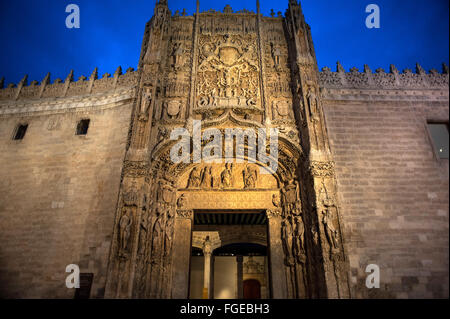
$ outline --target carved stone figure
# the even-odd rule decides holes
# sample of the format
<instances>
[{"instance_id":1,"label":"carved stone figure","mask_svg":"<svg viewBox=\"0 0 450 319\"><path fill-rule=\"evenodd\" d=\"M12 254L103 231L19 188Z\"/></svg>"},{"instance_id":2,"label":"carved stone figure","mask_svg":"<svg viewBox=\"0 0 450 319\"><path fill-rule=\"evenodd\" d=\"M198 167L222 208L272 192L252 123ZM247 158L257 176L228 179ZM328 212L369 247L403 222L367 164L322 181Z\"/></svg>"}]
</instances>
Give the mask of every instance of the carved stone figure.
<instances>
[{"instance_id":1,"label":"carved stone figure","mask_svg":"<svg viewBox=\"0 0 450 319\"><path fill-rule=\"evenodd\" d=\"M119 234L120 240L119 238L120 246L120 251L122 255L126 253L131 232L132 218L130 215L130 210L126 209L125 209L123 214L119 222Z\"/></svg>"},{"instance_id":2,"label":"carved stone figure","mask_svg":"<svg viewBox=\"0 0 450 319\"><path fill-rule=\"evenodd\" d=\"M290 211L294 209L294 206L296 202L300 200L299 191L299 186L297 181L293 179L290 179L287 185L281 190L283 197L283 201L284 207L286 211Z\"/></svg>"},{"instance_id":3,"label":"carved stone figure","mask_svg":"<svg viewBox=\"0 0 450 319\"><path fill-rule=\"evenodd\" d=\"M180 43L174 47L173 58L173 66L176 68L180 67L182 63L183 47L182 43Z\"/></svg>"},{"instance_id":4,"label":"carved stone figure","mask_svg":"<svg viewBox=\"0 0 450 319\"><path fill-rule=\"evenodd\" d=\"M199 185L203 188L211 188L213 184L212 169L212 167L211 166L207 166L203 168L202 173L202 178L201 185Z\"/></svg>"},{"instance_id":5,"label":"carved stone figure","mask_svg":"<svg viewBox=\"0 0 450 319\"><path fill-rule=\"evenodd\" d=\"M243 171L244 188L255 188L258 175L257 169L249 165Z\"/></svg>"},{"instance_id":6,"label":"carved stone figure","mask_svg":"<svg viewBox=\"0 0 450 319\"><path fill-rule=\"evenodd\" d=\"M281 205L280 197L279 194L273 194L272 197L272 202L275 207L279 208Z\"/></svg>"},{"instance_id":7,"label":"carved stone figure","mask_svg":"<svg viewBox=\"0 0 450 319\"><path fill-rule=\"evenodd\" d=\"M223 187L232 187L233 185L233 173L232 171L233 167L232 163L227 163L225 164L225 168L221 173L221 177L220 175L221 181L222 188Z\"/></svg>"},{"instance_id":8,"label":"carved stone figure","mask_svg":"<svg viewBox=\"0 0 450 319\"><path fill-rule=\"evenodd\" d=\"M316 95L314 87L311 87L308 92L307 95L308 108L309 116L311 121L317 121L318 119L318 104L317 106L318 100L317 95Z\"/></svg>"},{"instance_id":9,"label":"carved stone figure","mask_svg":"<svg viewBox=\"0 0 450 319\"><path fill-rule=\"evenodd\" d=\"M300 254L304 254L305 249L304 244L304 235L305 229L303 221L301 214L300 216L296 216L294 217L295 223L295 247L296 255L299 256Z\"/></svg>"},{"instance_id":10,"label":"carved stone figure","mask_svg":"<svg viewBox=\"0 0 450 319\"><path fill-rule=\"evenodd\" d=\"M168 136L169 132L167 128L163 127L159 127L158 130L157 139L157 143L159 143L166 139Z\"/></svg>"},{"instance_id":11,"label":"carved stone figure","mask_svg":"<svg viewBox=\"0 0 450 319\"><path fill-rule=\"evenodd\" d=\"M283 244L285 252L287 264L291 265L293 261L292 251L293 245L293 236L294 234L292 225L289 219L287 218L283 220L282 225L282 236Z\"/></svg>"},{"instance_id":12,"label":"carved stone figure","mask_svg":"<svg viewBox=\"0 0 450 319\"><path fill-rule=\"evenodd\" d=\"M151 254L152 262L155 263L159 263L159 258L161 255L162 246L163 234L163 229L162 225L163 221L163 213L159 210L161 209L157 209L157 216L153 227L152 234L152 249Z\"/></svg>"},{"instance_id":13,"label":"carved stone figure","mask_svg":"<svg viewBox=\"0 0 450 319\"><path fill-rule=\"evenodd\" d=\"M141 104L140 108L139 117L140 120L145 119L145 120L148 119L148 111L150 106L152 102L152 88L148 86L146 88L145 86L142 92Z\"/></svg>"},{"instance_id":14,"label":"carved stone figure","mask_svg":"<svg viewBox=\"0 0 450 319\"><path fill-rule=\"evenodd\" d=\"M334 215L333 217L332 214L332 203L328 202L329 201L324 201L324 210L322 213L323 215L322 222L324 226L325 234L331 248L334 249L338 249L338 241L337 239L338 233L333 224Z\"/></svg>"},{"instance_id":15,"label":"carved stone figure","mask_svg":"<svg viewBox=\"0 0 450 319\"><path fill-rule=\"evenodd\" d=\"M139 254L143 254L145 250L147 237L148 231L149 219L150 219L147 213L146 212L142 212L141 217L139 235L138 252Z\"/></svg>"},{"instance_id":16,"label":"carved stone figure","mask_svg":"<svg viewBox=\"0 0 450 319\"><path fill-rule=\"evenodd\" d=\"M173 217L169 217L166 222L165 229L165 236L164 247L165 247L164 251L164 255L169 257L171 252L173 240L173 222L174 218Z\"/></svg>"},{"instance_id":17,"label":"carved stone figure","mask_svg":"<svg viewBox=\"0 0 450 319\"><path fill-rule=\"evenodd\" d=\"M276 67L280 65L280 61L281 51L279 47L273 45L273 43L271 43L271 48L273 60Z\"/></svg>"},{"instance_id":18,"label":"carved stone figure","mask_svg":"<svg viewBox=\"0 0 450 319\"><path fill-rule=\"evenodd\" d=\"M181 194L177 201L177 207L180 209L184 208L184 207L186 203L186 199L185 194Z\"/></svg>"},{"instance_id":19,"label":"carved stone figure","mask_svg":"<svg viewBox=\"0 0 450 319\"><path fill-rule=\"evenodd\" d=\"M191 172L189 176L188 183L187 187L190 188L200 187L201 181L202 181L201 179L202 173L198 167L194 167Z\"/></svg>"}]
</instances>

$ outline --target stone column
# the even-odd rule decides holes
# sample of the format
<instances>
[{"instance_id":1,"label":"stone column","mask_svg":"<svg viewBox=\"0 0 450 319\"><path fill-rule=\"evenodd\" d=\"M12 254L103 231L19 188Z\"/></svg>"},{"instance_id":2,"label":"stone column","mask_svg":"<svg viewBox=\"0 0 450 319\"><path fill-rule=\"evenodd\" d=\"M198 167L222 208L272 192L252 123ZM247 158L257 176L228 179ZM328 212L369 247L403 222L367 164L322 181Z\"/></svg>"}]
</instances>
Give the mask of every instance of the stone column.
<instances>
[{"instance_id":1,"label":"stone column","mask_svg":"<svg viewBox=\"0 0 450 319\"><path fill-rule=\"evenodd\" d=\"M190 268L191 246L192 232L193 214L193 210L177 210L174 228L173 253L172 282L172 298L177 299L184 299L188 298L189 292L189 278Z\"/></svg>"},{"instance_id":2,"label":"stone column","mask_svg":"<svg viewBox=\"0 0 450 319\"><path fill-rule=\"evenodd\" d=\"M243 299L243 256L239 255L237 257L236 255L237 267L237 299Z\"/></svg>"},{"instance_id":3,"label":"stone column","mask_svg":"<svg viewBox=\"0 0 450 319\"><path fill-rule=\"evenodd\" d=\"M211 284L210 286L211 280L211 256L212 254L211 243L208 236L207 235L203 245L204 263L204 274L203 295L203 299L209 299L211 294Z\"/></svg>"},{"instance_id":4,"label":"stone column","mask_svg":"<svg viewBox=\"0 0 450 319\"><path fill-rule=\"evenodd\" d=\"M269 283L271 295L271 298L276 299L286 299L287 295L286 278L284 260L284 254L281 237L281 212L276 210L267 210L266 212L268 220L268 233L269 255L269 259L270 279Z\"/></svg>"}]
</instances>

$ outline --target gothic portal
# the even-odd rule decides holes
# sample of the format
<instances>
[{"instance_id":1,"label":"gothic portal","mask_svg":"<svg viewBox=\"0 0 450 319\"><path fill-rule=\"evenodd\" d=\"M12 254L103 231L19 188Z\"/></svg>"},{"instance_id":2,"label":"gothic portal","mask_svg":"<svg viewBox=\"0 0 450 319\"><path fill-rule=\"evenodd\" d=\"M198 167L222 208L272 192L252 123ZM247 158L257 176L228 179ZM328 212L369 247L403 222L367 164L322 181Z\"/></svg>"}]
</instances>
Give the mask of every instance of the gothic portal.
<instances>
[{"instance_id":1,"label":"gothic portal","mask_svg":"<svg viewBox=\"0 0 450 319\"><path fill-rule=\"evenodd\" d=\"M243 241L256 244L264 244L267 248L267 296L274 298L345 298L350 297L346 258L340 226L340 211L336 193L334 166L331 156L320 96L319 75L310 31L297 1L290 1L286 16L263 17L259 12L255 13L246 10L235 12L228 6L221 12L214 11L198 12L191 16L170 13L166 0L155 5L154 16L146 27L138 70L138 86L123 171L108 269L105 298L187 298L189 294L189 279L194 220L196 215L209 214L212 219L231 219L244 214L254 214L246 221L262 217L263 223L249 229L245 239L228 239L228 243ZM176 141L170 139L171 130L181 127L193 133L193 122L201 120L201 131L214 128L222 132L227 128L262 129L278 128L277 170L269 174L261 174L259 169L266 163L246 161L251 148L247 143L242 157L230 163L172 162L170 152ZM243 285L247 294L259 295L261 283L249 278ZM211 247L199 242L196 247L203 248L205 257L211 254ZM220 238L219 243L227 243L227 238ZM221 232L210 228L211 234Z\"/></svg>"}]
</instances>

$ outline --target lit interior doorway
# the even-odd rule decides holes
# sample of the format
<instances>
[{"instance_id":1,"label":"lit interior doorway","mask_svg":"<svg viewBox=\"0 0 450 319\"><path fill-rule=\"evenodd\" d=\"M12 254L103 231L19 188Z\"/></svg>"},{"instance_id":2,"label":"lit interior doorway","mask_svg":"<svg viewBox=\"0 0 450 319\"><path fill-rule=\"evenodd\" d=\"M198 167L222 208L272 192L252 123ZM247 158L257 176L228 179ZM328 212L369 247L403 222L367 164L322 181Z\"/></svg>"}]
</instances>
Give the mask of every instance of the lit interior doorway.
<instances>
[{"instance_id":1,"label":"lit interior doorway","mask_svg":"<svg viewBox=\"0 0 450 319\"><path fill-rule=\"evenodd\" d=\"M265 299L270 297L269 284L269 268L267 244L267 221L264 212L195 212L192 239L192 252L190 268L190 290L189 298L194 299Z\"/></svg>"}]
</instances>

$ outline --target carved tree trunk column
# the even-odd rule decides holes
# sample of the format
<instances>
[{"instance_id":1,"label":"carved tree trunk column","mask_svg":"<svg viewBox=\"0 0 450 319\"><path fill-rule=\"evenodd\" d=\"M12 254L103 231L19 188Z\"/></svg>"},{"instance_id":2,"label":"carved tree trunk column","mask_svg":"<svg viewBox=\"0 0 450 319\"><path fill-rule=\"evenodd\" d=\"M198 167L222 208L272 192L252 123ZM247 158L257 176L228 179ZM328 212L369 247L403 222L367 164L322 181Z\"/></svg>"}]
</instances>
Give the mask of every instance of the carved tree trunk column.
<instances>
[{"instance_id":1,"label":"carved tree trunk column","mask_svg":"<svg viewBox=\"0 0 450 319\"><path fill-rule=\"evenodd\" d=\"M192 227L193 219L193 210L177 210L174 228L172 271L172 298L179 299L184 299L188 298L189 290L190 260L191 254Z\"/></svg>"},{"instance_id":2,"label":"carved tree trunk column","mask_svg":"<svg viewBox=\"0 0 450 319\"><path fill-rule=\"evenodd\" d=\"M287 298L286 291L287 293L284 259L284 254L281 237L281 212L274 210L267 210L268 226L269 265L270 273L271 271L269 284L271 293L271 298L276 299L283 299Z\"/></svg>"}]
</instances>

